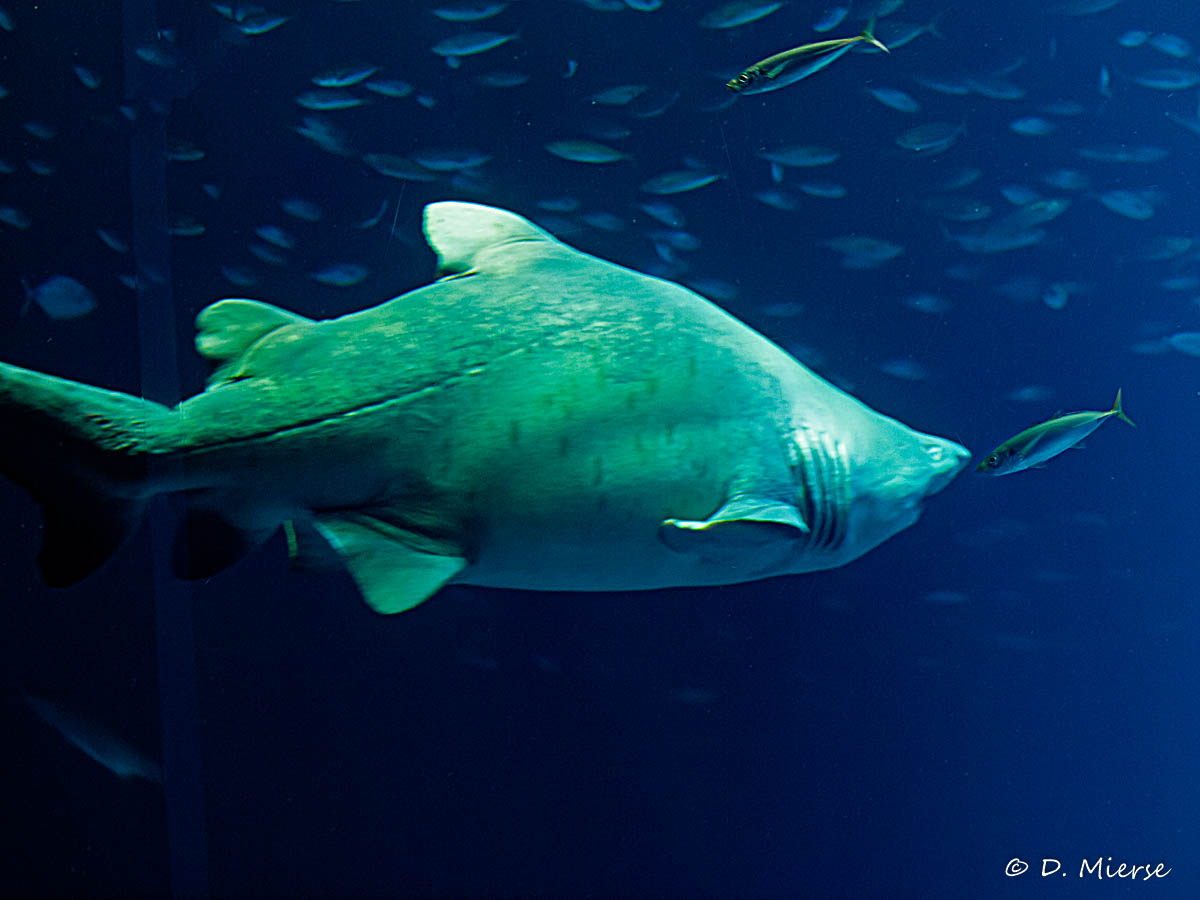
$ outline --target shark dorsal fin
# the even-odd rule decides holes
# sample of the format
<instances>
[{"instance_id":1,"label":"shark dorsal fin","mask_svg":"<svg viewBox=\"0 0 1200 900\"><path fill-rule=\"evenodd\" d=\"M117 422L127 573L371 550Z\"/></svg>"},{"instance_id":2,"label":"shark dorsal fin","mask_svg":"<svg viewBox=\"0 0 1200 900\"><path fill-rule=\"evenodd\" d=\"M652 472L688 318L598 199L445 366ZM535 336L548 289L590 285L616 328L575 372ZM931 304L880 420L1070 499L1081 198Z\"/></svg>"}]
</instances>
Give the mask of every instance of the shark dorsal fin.
<instances>
[{"instance_id":1,"label":"shark dorsal fin","mask_svg":"<svg viewBox=\"0 0 1200 900\"><path fill-rule=\"evenodd\" d=\"M260 301L245 299L224 299L211 304L199 313L196 320L195 346L200 355L213 362L216 368L209 381L209 386L236 378L241 358L250 347L268 334L286 325L312 322L306 318Z\"/></svg>"},{"instance_id":2,"label":"shark dorsal fin","mask_svg":"<svg viewBox=\"0 0 1200 900\"><path fill-rule=\"evenodd\" d=\"M518 215L507 211L471 203L451 201L428 204L424 211L424 231L428 242L438 257L437 275L442 276L460 274L471 269L478 269L477 258L481 252L496 246L519 241L542 240L554 240L549 234Z\"/></svg>"}]
</instances>

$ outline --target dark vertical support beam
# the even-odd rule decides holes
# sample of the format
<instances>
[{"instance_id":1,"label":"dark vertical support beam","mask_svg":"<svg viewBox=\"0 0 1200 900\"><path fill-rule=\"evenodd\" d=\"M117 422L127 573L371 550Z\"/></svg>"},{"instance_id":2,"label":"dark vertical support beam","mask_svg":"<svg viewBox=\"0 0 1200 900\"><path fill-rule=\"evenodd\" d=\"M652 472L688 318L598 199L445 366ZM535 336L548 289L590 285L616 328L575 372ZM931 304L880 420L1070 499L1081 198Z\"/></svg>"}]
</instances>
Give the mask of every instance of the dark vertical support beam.
<instances>
[{"instance_id":1,"label":"dark vertical support beam","mask_svg":"<svg viewBox=\"0 0 1200 900\"><path fill-rule=\"evenodd\" d=\"M166 119L181 79L143 63L135 56L135 47L154 44L158 33L158 0L124 0L125 98L136 109L131 148L132 243L137 272L137 303L142 395L171 406L181 399L176 322L171 285L171 247L168 233ZM151 505L147 522L152 556L151 584L156 606L156 629L171 891L175 898L201 898L209 895L202 761L198 737L198 700L193 621L193 590L171 576L171 542L175 518L171 498L160 498Z\"/></svg>"}]
</instances>

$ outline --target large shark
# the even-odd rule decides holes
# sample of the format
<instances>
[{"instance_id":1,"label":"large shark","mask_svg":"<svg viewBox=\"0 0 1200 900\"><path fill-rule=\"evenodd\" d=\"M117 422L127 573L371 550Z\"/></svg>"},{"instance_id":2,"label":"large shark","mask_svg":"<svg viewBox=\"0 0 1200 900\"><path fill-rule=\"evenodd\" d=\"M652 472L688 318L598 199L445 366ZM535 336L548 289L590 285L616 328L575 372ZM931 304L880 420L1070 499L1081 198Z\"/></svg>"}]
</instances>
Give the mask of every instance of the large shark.
<instances>
[{"instance_id":1,"label":"large shark","mask_svg":"<svg viewBox=\"0 0 1200 900\"><path fill-rule=\"evenodd\" d=\"M221 299L198 314L196 349L216 366L205 390L172 409L147 400L0 363L0 472L29 491L45 510L40 572L50 586L72 585L103 563L135 525L146 502L156 493L185 491L189 500L174 558L181 577L205 577L223 569L286 524L294 553L304 556L306 543L335 549L373 609L392 614L417 605L449 583L547 590L621 590L730 583L841 566L916 521L924 499L943 488L970 458L963 446L909 429L826 383L761 335L686 288L577 252L512 212L463 202L438 202L424 209L424 233L438 257L438 280L378 306L321 322L252 299Z\"/></svg>"}]
</instances>

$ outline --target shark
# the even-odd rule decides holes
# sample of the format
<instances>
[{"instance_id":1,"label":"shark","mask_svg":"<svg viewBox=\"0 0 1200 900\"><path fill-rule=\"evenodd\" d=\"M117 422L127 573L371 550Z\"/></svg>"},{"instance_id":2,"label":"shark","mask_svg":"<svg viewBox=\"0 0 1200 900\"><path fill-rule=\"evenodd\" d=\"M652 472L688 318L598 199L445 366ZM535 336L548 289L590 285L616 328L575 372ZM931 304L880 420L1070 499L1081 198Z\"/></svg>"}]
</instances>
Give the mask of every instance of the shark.
<instances>
[{"instance_id":1,"label":"shark","mask_svg":"<svg viewBox=\"0 0 1200 900\"><path fill-rule=\"evenodd\" d=\"M437 279L377 306L319 321L258 300L227 297L197 314L196 350L213 365L205 390L174 406L0 362L0 473L31 494L44 511L38 569L46 585L63 588L84 579L120 548L155 495L180 491L187 497L171 557L182 578L207 578L223 571L284 527L294 559L332 557L345 565L368 605L386 615L414 608L449 583L546 591L611 591L728 584L839 567L916 522L925 500L945 487L971 458L967 449L878 413L816 375L775 344L708 300L679 285L579 252L515 213L474 203L443 201L424 207L423 231L437 258Z\"/></svg>"}]
</instances>

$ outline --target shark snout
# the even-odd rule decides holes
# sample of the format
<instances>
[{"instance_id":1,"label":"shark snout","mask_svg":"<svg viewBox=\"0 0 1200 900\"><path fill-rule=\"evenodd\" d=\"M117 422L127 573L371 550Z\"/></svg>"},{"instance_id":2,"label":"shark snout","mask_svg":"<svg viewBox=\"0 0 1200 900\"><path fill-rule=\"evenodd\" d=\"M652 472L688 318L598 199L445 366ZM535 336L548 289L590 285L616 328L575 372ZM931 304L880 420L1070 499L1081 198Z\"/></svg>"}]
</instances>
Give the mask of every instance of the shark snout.
<instances>
[{"instance_id":1,"label":"shark snout","mask_svg":"<svg viewBox=\"0 0 1200 900\"><path fill-rule=\"evenodd\" d=\"M956 443L943 438L926 438L925 451L932 465L930 475L925 492L925 496L931 496L941 491L968 465L971 459L970 451Z\"/></svg>"}]
</instances>

